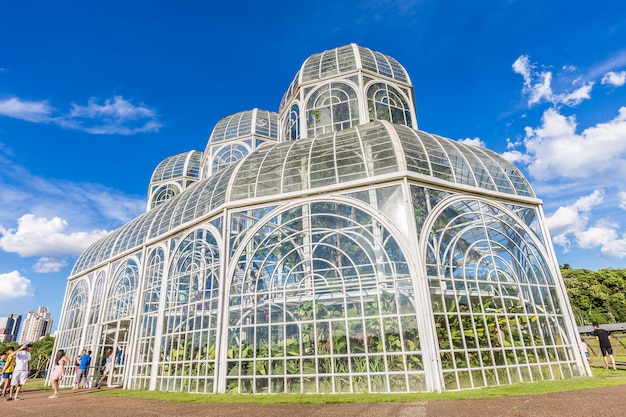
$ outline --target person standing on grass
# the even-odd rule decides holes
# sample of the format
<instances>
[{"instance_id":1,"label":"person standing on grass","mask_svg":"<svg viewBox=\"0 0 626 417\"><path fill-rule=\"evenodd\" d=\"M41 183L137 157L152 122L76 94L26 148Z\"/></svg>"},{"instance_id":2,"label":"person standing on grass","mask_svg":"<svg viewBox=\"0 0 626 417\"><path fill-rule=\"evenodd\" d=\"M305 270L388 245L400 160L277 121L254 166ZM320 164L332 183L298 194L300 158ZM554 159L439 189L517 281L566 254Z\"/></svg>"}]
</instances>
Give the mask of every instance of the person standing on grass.
<instances>
[{"instance_id":1,"label":"person standing on grass","mask_svg":"<svg viewBox=\"0 0 626 417\"><path fill-rule=\"evenodd\" d=\"M99 390L101 388L101 384L106 380L109 375L113 370L113 353L112 349L108 349L107 353L106 354L105 362L103 370L103 373L96 386Z\"/></svg>"},{"instance_id":2,"label":"person standing on grass","mask_svg":"<svg viewBox=\"0 0 626 417\"><path fill-rule=\"evenodd\" d=\"M87 376L91 359L91 351L86 351L88 350L83 349L82 353L77 361L79 362L76 375L75 377L73 390L77 390L80 386L82 381L83 388L87 387Z\"/></svg>"},{"instance_id":3,"label":"person standing on grass","mask_svg":"<svg viewBox=\"0 0 626 417\"><path fill-rule=\"evenodd\" d=\"M589 349L587 344L585 340L581 340L581 342L579 346L579 349L581 353L590 364L591 361L590 355L589 353Z\"/></svg>"},{"instance_id":4,"label":"person standing on grass","mask_svg":"<svg viewBox=\"0 0 626 417\"><path fill-rule=\"evenodd\" d=\"M11 380L11 384L8 399L7 397L6 401L16 400L15 401L21 400L18 396L22 386L26 383L30 370L32 344L27 344L9 355L15 357L15 366ZM13 394L14 388L15 386L15 394Z\"/></svg>"},{"instance_id":5,"label":"person standing on grass","mask_svg":"<svg viewBox=\"0 0 626 417\"><path fill-rule=\"evenodd\" d=\"M59 350L56 355L53 370L51 374L51 382L54 390L54 394L48 397L54 399L59 397L59 381L63 378L65 370L65 364L70 365L71 361L65 356L65 350Z\"/></svg>"},{"instance_id":6,"label":"person standing on grass","mask_svg":"<svg viewBox=\"0 0 626 417\"><path fill-rule=\"evenodd\" d=\"M0 356L0 385L1 387L4 383L3 369L6 364L6 360L7 356L6 352L1 355ZM3 396L2 392L1 394L0 392L0 397Z\"/></svg>"},{"instance_id":7,"label":"person standing on grass","mask_svg":"<svg viewBox=\"0 0 626 417\"><path fill-rule=\"evenodd\" d=\"M0 355L0 385L2 385L2 371L6 363L6 359L7 357L6 353L4 353Z\"/></svg>"},{"instance_id":8,"label":"person standing on grass","mask_svg":"<svg viewBox=\"0 0 626 417\"><path fill-rule=\"evenodd\" d=\"M607 358L607 352L611 358L612 368L613 370L617 370L610 341L610 336L606 330L600 329L598 323L594 322L592 325L594 329L593 333L596 337L599 342L599 346L602 354L605 366L604 365L605 369L609 369L609 366Z\"/></svg>"},{"instance_id":9,"label":"person standing on grass","mask_svg":"<svg viewBox=\"0 0 626 417\"><path fill-rule=\"evenodd\" d=\"M14 352L14 347L8 346L6 353L6 361L4 366L1 371L2 375L2 391L0 396L4 396L9 388L9 384L10 384L15 365L15 356L10 355Z\"/></svg>"}]
</instances>

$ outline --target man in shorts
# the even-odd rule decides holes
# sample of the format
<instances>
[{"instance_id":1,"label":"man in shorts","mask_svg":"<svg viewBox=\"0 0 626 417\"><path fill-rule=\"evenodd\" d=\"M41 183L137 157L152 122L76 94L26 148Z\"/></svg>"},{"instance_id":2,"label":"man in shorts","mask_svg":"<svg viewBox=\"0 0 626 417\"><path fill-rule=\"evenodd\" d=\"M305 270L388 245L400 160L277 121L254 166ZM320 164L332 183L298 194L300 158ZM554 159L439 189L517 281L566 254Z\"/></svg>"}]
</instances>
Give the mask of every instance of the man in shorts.
<instances>
[{"instance_id":1,"label":"man in shorts","mask_svg":"<svg viewBox=\"0 0 626 417\"><path fill-rule=\"evenodd\" d=\"M21 400L18 396L22 386L26 383L30 370L30 365L32 344L26 344L16 351L10 354L9 357L15 357L15 365L11 379L11 384L8 399L7 397L6 401L16 400L15 401ZM13 392L15 386L15 393Z\"/></svg>"},{"instance_id":2,"label":"man in shorts","mask_svg":"<svg viewBox=\"0 0 626 417\"><path fill-rule=\"evenodd\" d=\"M605 370L609 368L607 357L607 352L611 358L612 366L613 370L617 370L610 341L610 336L606 330L599 328L599 324L594 322L592 325L594 329L593 333L596 337L599 342L599 346L602 354L605 366Z\"/></svg>"},{"instance_id":3,"label":"man in shorts","mask_svg":"<svg viewBox=\"0 0 626 417\"><path fill-rule=\"evenodd\" d=\"M9 346L6 351L5 363L2 369L0 369L1 377L2 390L0 396L4 396L9 388L9 386L15 365L15 357L10 355L15 351L13 347Z\"/></svg>"},{"instance_id":4,"label":"man in shorts","mask_svg":"<svg viewBox=\"0 0 626 417\"><path fill-rule=\"evenodd\" d=\"M88 350L83 349L79 362L77 371L74 382L74 390L76 390L80 387L82 381L82 386L84 389L87 385L87 376L91 359L91 351L86 351Z\"/></svg>"}]
</instances>

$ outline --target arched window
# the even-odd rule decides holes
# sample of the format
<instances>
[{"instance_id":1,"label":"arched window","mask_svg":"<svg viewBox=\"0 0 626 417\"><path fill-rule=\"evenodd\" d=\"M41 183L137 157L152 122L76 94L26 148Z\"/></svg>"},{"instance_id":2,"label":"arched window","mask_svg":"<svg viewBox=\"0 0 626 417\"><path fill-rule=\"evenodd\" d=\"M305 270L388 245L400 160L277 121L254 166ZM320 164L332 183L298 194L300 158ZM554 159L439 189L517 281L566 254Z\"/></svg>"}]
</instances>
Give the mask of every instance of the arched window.
<instances>
[{"instance_id":1,"label":"arched window","mask_svg":"<svg viewBox=\"0 0 626 417\"><path fill-rule=\"evenodd\" d=\"M571 365L571 356L567 352L571 345L565 329L565 317L559 306L556 285L538 241L533 238L534 233L512 214L496 206L479 200L455 200L438 214L430 231L426 259L432 309L438 333L440 355L446 389L471 388L543 379L559 378L562 371ZM541 371L547 362L561 370L552 375L549 366ZM507 366L510 372L498 373L501 366Z\"/></svg>"},{"instance_id":2,"label":"arched window","mask_svg":"<svg viewBox=\"0 0 626 417\"><path fill-rule=\"evenodd\" d=\"M173 184L167 184L160 187L154 192L152 197L151 208L154 208L160 205L169 199L173 198L175 196L180 193L180 188Z\"/></svg>"},{"instance_id":3,"label":"arched window","mask_svg":"<svg viewBox=\"0 0 626 417\"><path fill-rule=\"evenodd\" d=\"M370 86L367 92L368 110L370 121L377 120L386 120L396 124L401 124L412 128L411 111L407 102L399 91L393 87L384 83L375 83Z\"/></svg>"},{"instance_id":4,"label":"arched window","mask_svg":"<svg viewBox=\"0 0 626 417\"><path fill-rule=\"evenodd\" d=\"M306 109L307 125L307 132L308 136L312 136L344 129L357 125L359 120L359 116L357 96L356 91L349 85L344 83L335 82L325 85L315 90L308 100Z\"/></svg>"},{"instance_id":5,"label":"arched window","mask_svg":"<svg viewBox=\"0 0 626 417\"><path fill-rule=\"evenodd\" d=\"M152 252L149 259L144 291L144 300L143 307L145 312L152 312L158 310L160 292L163 273L164 259L164 254L162 248L158 248Z\"/></svg>"},{"instance_id":6,"label":"arched window","mask_svg":"<svg viewBox=\"0 0 626 417\"><path fill-rule=\"evenodd\" d=\"M298 104L294 103L291 108L285 125L285 138L291 140L295 140L300 138L300 110Z\"/></svg>"},{"instance_id":7,"label":"arched window","mask_svg":"<svg viewBox=\"0 0 626 417\"><path fill-rule=\"evenodd\" d=\"M65 307L62 326L57 337L56 344L66 350L68 356L77 354L79 347L84 346L83 331L88 305L89 292L87 280L82 279L74 284L69 297L67 305Z\"/></svg>"},{"instance_id":8,"label":"arched window","mask_svg":"<svg viewBox=\"0 0 626 417\"><path fill-rule=\"evenodd\" d=\"M415 307L412 277L403 252L381 219L353 205L328 201L316 201L267 216L246 237L250 240L241 244L246 248L239 256L229 295L228 350L226 385L235 392L257 393L318 392L394 392L423 389L422 354L417 330L418 314Z\"/></svg>"},{"instance_id":9,"label":"arched window","mask_svg":"<svg viewBox=\"0 0 626 417\"><path fill-rule=\"evenodd\" d=\"M89 322L90 325L99 323L100 313L100 308L102 303L104 286L105 277L106 277L105 273L101 271L96 278L93 293L93 297L91 306L91 310Z\"/></svg>"},{"instance_id":10,"label":"arched window","mask_svg":"<svg viewBox=\"0 0 626 417\"><path fill-rule=\"evenodd\" d=\"M214 174L226 167L240 160L248 154L249 154L250 150L248 147L241 143L236 143L232 144L228 144L222 147L216 152L211 165L211 174Z\"/></svg>"},{"instance_id":11,"label":"arched window","mask_svg":"<svg viewBox=\"0 0 626 417\"><path fill-rule=\"evenodd\" d=\"M137 294L137 285L139 278L138 264L133 260L129 258L118 270L111 287L109 293L105 318L106 321L113 321L132 316L135 301Z\"/></svg>"},{"instance_id":12,"label":"arched window","mask_svg":"<svg viewBox=\"0 0 626 417\"><path fill-rule=\"evenodd\" d=\"M213 234L207 229L198 229L181 238L178 245L171 258L171 266L167 274L167 301L164 311L163 333L161 341L161 360L159 364L157 383L158 388L164 390L180 389L181 380L195 392L214 392L213 380L215 373L218 313L220 257L217 242ZM179 370L192 368L196 371L184 374L182 378Z\"/></svg>"},{"instance_id":13,"label":"arched window","mask_svg":"<svg viewBox=\"0 0 626 417\"><path fill-rule=\"evenodd\" d=\"M86 281L80 281L74 289L70 299L70 302L66 310L66 318L65 329L76 329L81 328L84 324L84 317L88 304L88 290Z\"/></svg>"},{"instance_id":14,"label":"arched window","mask_svg":"<svg viewBox=\"0 0 626 417\"><path fill-rule=\"evenodd\" d=\"M211 233L202 228L191 233L182 241L173 257L172 268L169 275L168 290L168 300L167 307L209 300L217 301L217 296L219 269L219 257L217 243Z\"/></svg>"}]
</instances>

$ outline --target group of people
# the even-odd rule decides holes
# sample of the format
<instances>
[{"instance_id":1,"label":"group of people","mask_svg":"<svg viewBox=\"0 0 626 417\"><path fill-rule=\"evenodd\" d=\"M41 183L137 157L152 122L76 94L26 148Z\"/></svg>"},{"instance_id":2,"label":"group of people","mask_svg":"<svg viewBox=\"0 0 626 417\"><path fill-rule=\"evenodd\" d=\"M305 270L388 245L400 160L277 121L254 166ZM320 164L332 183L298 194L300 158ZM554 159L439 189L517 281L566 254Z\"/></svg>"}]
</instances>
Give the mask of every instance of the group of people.
<instances>
[{"instance_id":1,"label":"group of people","mask_svg":"<svg viewBox=\"0 0 626 417\"><path fill-rule=\"evenodd\" d=\"M81 387L88 387L88 379L89 367L91 363L91 356L92 352L85 349L83 349L80 355L78 355L75 361L75 375L74 379L73 390L77 390ZM59 398L59 382L64 376L66 368L70 365L71 361L65 356L64 350L59 350L56 355L54 365L50 379L54 392L49 398ZM100 389L103 383L113 371L113 349L108 349L105 354L105 360L102 369L101 376L96 384L96 388Z\"/></svg>"},{"instance_id":2,"label":"group of people","mask_svg":"<svg viewBox=\"0 0 626 417\"><path fill-rule=\"evenodd\" d=\"M5 353L4 364L2 368L2 391L0 395L4 397L8 394L6 401L19 400L19 392L29 376L32 344L25 344L16 351L10 346Z\"/></svg>"},{"instance_id":3,"label":"group of people","mask_svg":"<svg viewBox=\"0 0 626 417\"><path fill-rule=\"evenodd\" d=\"M603 358L605 369L609 369L609 361L607 356L611 359L612 370L617 370L610 340L612 336L605 330L600 328L597 322L592 323L593 330L593 334L598 342L599 348ZM581 340L579 347L581 354L586 358L589 363L591 363L591 359L589 353L589 347L585 340Z\"/></svg>"},{"instance_id":4,"label":"group of people","mask_svg":"<svg viewBox=\"0 0 626 417\"><path fill-rule=\"evenodd\" d=\"M1 390L0 397L7 397L5 401L20 401L19 393L28 378L30 371L32 344L26 344L16 350L9 346L4 354L0 355L0 384ZM59 384L71 362L67 357L64 350L58 350L54 359L54 365L49 378L54 392L48 398L54 399L59 397ZM75 367L74 390L87 386L87 380L91 358L91 351L84 349L75 361ZM99 390L101 385L113 370L113 349L107 349L101 376L96 385Z\"/></svg>"},{"instance_id":5,"label":"group of people","mask_svg":"<svg viewBox=\"0 0 626 417\"><path fill-rule=\"evenodd\" d=\"M600 350L603 357L604 365L605 369L609 369L609 364L607 358L607 353L611 360L613 370L617 370L610 341L611 335L605 330L600 328L598 323L594 322L592 325L594 330L593 333L599 343Z\"/></svg>"}]
</instances>

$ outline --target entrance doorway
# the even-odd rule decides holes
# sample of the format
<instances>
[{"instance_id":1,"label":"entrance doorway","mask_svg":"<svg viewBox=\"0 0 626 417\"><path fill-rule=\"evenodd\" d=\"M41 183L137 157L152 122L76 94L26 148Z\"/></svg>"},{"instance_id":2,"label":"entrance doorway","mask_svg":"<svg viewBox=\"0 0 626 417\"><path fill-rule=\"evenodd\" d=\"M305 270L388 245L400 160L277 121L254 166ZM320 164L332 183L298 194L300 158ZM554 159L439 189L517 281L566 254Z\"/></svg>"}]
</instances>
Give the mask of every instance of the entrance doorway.
<instances>
[{"instance_id":1,"label":"entrance doorway","mask_svg":"<svg viewBox=\"0 0 626 417\"><path fill-rule=\"evenodd\" d=\"M113 364L113 370L108 376L106 381L102 382L108 386L123 386L127 362L129 336L132 322L131 318L104 324L99 345L98 360L98 365L100 370L100 375L102 375L102 370L105 363L107 352L111 349Z\"/></svg>"}]
</instances>

